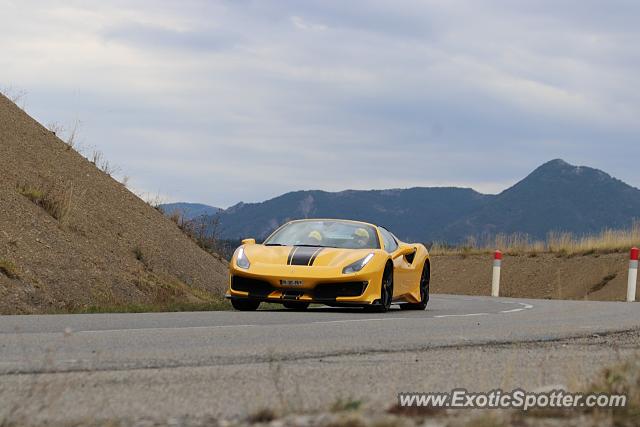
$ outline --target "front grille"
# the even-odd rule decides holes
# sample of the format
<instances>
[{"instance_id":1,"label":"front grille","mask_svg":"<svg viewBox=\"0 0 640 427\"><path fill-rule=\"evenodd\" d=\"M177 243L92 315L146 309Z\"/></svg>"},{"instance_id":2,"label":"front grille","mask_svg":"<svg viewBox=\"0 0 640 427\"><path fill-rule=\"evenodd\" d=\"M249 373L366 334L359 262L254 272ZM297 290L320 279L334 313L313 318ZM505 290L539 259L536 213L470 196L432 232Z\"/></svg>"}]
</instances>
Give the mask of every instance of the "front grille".
<instances>
[{"instance_id":1,"label":"front grille","mask_svg":"<svg viewBox=\"0 0 640 427\"><path fill-rule=\"evenodd\" d=\"M274 289L270 283L260 280L247 278L239 276L233 276L232 279L231 289L238 291L248 292L250 297L265 297L269 295Z\"/></svg>"},{"instance_id":2,"label":"front grille","mask_svg":"<svg viewBox=\"0 0 640 427\"><path fill-rule=\"evenodd\" d=\"M322 284L318 284L314 290L314 297L318 299L334 299L338 297L348 297L359 296L363 294L368 283L369 282L363 281L357 282L330 283Z\"/></svg>"}]
</instances>

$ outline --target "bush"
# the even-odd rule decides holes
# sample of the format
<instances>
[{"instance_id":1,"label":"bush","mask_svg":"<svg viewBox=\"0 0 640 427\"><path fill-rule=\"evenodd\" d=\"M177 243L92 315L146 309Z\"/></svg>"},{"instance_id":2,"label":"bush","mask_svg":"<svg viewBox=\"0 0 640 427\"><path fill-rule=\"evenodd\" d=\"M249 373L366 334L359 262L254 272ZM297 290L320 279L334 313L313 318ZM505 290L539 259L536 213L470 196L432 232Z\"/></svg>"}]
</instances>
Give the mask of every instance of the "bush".
<instances>
[{"instance_id":1,"label":"bush","mask_svg":"<svg viewBox=\"0 0 640 427\"><path fill-rule=\"evenodd\" d=\"M146 264L146 262L144 254L141 248L142 247L136 246L133 250L134 255L136 259L144 264Z\"/></svg>"},{"instance_id":2,"label":"bush","mask_svg":"<svg viewBox=\"0 0 640 427\"><path fill-rule=\"evenodd\" d=\"M19 277L18 269L15 264L10 261L6 260L0 260L0 273L3 274L9 278L14 279L18 279Z\"/></svg>"},{"instance_id":3,"label":"bush","mask_svg":"<svg viewBox=\"0 0 640 427\"><path fill-rule=\"evenodd\" d=\"M42 208L54 218L58 220L61 226L67 225L70 219L73 205L74 195L74 188L73 184L69 182L64 184L50 185L43 188L25 185L19 186L18 191L24 196Z\"/></svg>"},{"instance_id":4,"label":"bush","mask_svg":"<svg viewBox=\"0 0 640 427\"><path fill-rule=\"evenodd\" d=\"M229 251L229 246L227 242L218 238L219 232L220 219L219 215L208 216L204 216L191 220L186 219L180 211L174 211L168 214L164 213L171 221L175 223L182 232L193 240L196 244L209 253L215 256L226 258Z\"/></svg>"}]
</instances>

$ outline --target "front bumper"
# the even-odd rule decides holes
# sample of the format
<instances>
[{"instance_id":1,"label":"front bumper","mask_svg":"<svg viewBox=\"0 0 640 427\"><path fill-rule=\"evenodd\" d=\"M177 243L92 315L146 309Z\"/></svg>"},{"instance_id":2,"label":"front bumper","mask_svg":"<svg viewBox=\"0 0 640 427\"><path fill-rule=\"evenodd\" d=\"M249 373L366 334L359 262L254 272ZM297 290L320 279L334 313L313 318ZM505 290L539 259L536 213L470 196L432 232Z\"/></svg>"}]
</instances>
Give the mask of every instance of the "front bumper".
<instances>
[{"instance_id":1,"label":"front bumper","mask_svg":"<svg viewBox=\"0 0 640 427\"><path fill-rule=\"evenodd\" d=\"M313 277L307 274L303 276L289 276L285 277L248 274L250 273L234 269L230 273L228 292L225 297L230 298L248 299L278 303L289 301L296 301L312 303L318 303L337 306L344 305L368 305L376 303L380 296L380 286L382 273L374 272L366 274L345 275L337 278L325 277Z\"/></svg>"}]
</instances>

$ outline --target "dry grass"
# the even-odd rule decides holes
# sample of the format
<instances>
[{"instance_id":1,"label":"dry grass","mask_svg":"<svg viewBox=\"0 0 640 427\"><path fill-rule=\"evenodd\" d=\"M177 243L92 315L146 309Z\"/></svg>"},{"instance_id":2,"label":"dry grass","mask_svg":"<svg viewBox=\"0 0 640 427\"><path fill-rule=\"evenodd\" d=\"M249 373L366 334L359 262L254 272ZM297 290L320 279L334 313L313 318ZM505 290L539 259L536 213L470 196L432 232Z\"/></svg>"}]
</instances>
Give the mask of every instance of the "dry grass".
<instances>
[{"instance_id":1,"label":"dry grass","mask_svg":"<svg viewBox=\"0 0 640 427\"><path fill-rule=\"evenodd\" d=\"M66 143L69 150L74 150L79 152L78 140L78 136L79 130L81 123L79 120L76 120L73 125L67 137L64 141Z\"/></svg>"},{"instance_id":2,"label":"dry grass","mask_svg":"<svg viewBox=\"0 0 640 427\"><path fill-rule=\"evenodd\" d=\"M357 410L361 407L363 402L360 400L349 398L347 399L339 398L332 404L330 409L332 412L336 412L353 411Z\"/></svg>"},{"instance_id":3,"label":"dry grass","mask_svg":"<svg viewBox=\"0 0 640 427\"><path fill-rule=\"evenodd\" d=\"M142 263L146 266L146 259L142 250L140 246L136 246L133 250L133 253L136 259Z\"/></svg>"},{"instance_id":4,"label":"dry grass","mask_svg":"<svg viewBox=\"0 0 640 427\"><path fill-rule=\"evenodd\" d=\"M261 408L251 414L247 417L247 421L249 424L264 423L268 423L276 420L279 416L277 412L270 408Z\"/></svg>"},{"instance_id":5,"label":"dry grass","mask_svg":"<svg viewBox=\"0 0 640 427\"><path fill-rule=\"evenodd\" d=\"M89 304L68 303L63 307L58 307L48 310L47 314L75 314L98 313L137 313L170 312L219 311L231 310L232 306L228 301L220 296L198 288L191 287L176 277L169 277L151 272L146 265L145 270L141 272L138 277L134 279L133 285L147 297L147 301L139 302L131 302L130 298L114 295L112 288L93 289L93 302Z\"/></svg>"},{"instance_id":6,"label":"dry grass","mask_svg":"<svg viewBox=\"0 0 640 427\"><path fill-rule=\"evenodd\" d=\"M163 210L160 206L166 202L163 196L161 196L159 192L154 195L150 193L141 193L136 195L154 209L164 214Z\"/></svg>"},{"instance_id":7,"label":"dry grass","mask_svg":"<svg viewBox=\"0 0 640 427\"><path fill-rule=\"evenodd\" d=\"M221 299L216 301L204 302L199 303L179 301L173 301L164 303L148 304L126 304L109 306L97 305L56 312L60 314L73 313L83 314L90 313L143 313L166 312L185 312L208 311L226 311L231 310L231 305L225 300Z\"/></svg>"},{"instance_id":8,"label":"dry grass","mask_svg":"<svg viewBox=\"0 0 640 427\"><path fill-rule=\"evenodd\" d=\"M540 253L555 253L563 256L584 255L598 253L608 253L625 252L634 246L640 245L640 222L634 221L630 228L617 230L611 229L606 229L599 233L590 235L578 236L571 233L561 232L550 232L544 241L533 239L526 234L520 233L508 234L499 234L481 241L471 237L462 246L452 246L436 242L431 247L429 252L433 255L462 255L485 254L490 253L498 249L509 255L515 255L528 254L533 257Z\"/></svg>"},{"instance_id":9,"label":"dry grass","mask_svg":"<svg viewBox=\"0 0 640 427\"><path fill-rule=\"evenodd\" d=\"M590 393L600 393L624 395L627 396L626 406L622 408L608 409L592 409L593 412L607 415L612 417L615 425L638 425L640 422L640 363L636 356L618 365L604 369L587 390Z\"/></svg>"},{"instance_id":10,"label":"dry grass","mask_svg":"<svg viewBox=\"0 0 640 427\"><path fill-rule=\"evenodd\" d=\"M57 122L52 122L47 125L47 129L55 135L66 144L68 150L72 150L77 152L88 160L100 170L111 177L122 172L121 168L107 160L104 155L100 150L94 149L90 152L87 152L80 142L80 127L82 123L80 120L75 120L69 130L61 124ZM129 181L128 176L125 181ZM126 186L125 182L122 183Z\"/></svg>"},{"instance_id":11,"label":"dry grass","mask_svg":"<svg viewBox=\"0 0 640 427\"><path fill-rule=\"evenodd\" d=\"M66 226L69 222L73 208L74 194L74 188L73 183L69 182L40 187L25 185L18 186L19 193L30 200L37 205L41 207L54 218L57 219L61 226Z\"/></svg>"},{"instance_id":12,"label":"dry grass","mask_svg":"<svg viewBox=\"0 0 640 427\"><path fill-rule=\"evenodd\" d=\"M61 136L65 131L65 129L63 125L57 122L51 122L46 125L46 128L56 136Z\"/></svg>"},{"instance_id":13,"label":"dry grass","mask_svg":"<svg viewBox=\"0 0 640 427\"><path fill-rule=\"evenodd\" d=\"M112 176L121 172L121 169L117 166L109 162L104 156L102 152L98 150L94 150L90 157L88 157L88 160L103 172L109 176Z\"/></svg>"},{"instance_id":14,"label":"dry grass","mask_svg":"<svg viewBox=\"0 0 640 427\"><path fill-rule=\"evenodd\" d=\"M201 218L198 220L187 220L180 211L175 211L168 214L168 218L177 225L180 230L194 241L200 247L211 254L218 257L223 257L219 254L224 254L229 252L228 243L218 238L220 231L220 219L219 215L215 215Z\"/></svg>"},{"instance_id":15,"label":"dry grass","mask_svg":"<svg viewBox=\"0 0 640 427\"><path fill-rule=\"evenodd\" d=\"M12 86L8 86L0 88L0 93L6 97L20 108L25 111L26 99L27 91L20 89L15 88Z\"/></svg>"},{"instance_id":16,"label":"dry grass","mask_svg":"<svg viewBox=\"0 0 640 427\"><path fill-rule=\"evenodd\" d=\"M401 406L397 403L387 409L387 413L395 415L404 417L421 418L433 417L438 416L442 416L446 415L446 409L437 407L429 406Z\"/></svg>"},{"instance_id":17,"label":"dry grass","mask_svg":"<svg viewBox=\"0 0 640 427\"><path fill-rule=\"evenodd\" d=\"M92 302L88 304L69 303L62 307L53 308L47 311L48 314L74 314L97 313L141 313L166 312L223 311L231 310L231 305L227 300L220 296L198 288L191 287L175 277L157 274L148 270L145 265L145 270L140 272L138 277L134 279L133 285L146 296L145 301L132 301L130 297L117 296L109 286L100 288L94 287L92 295Z\"/></svg>"},{"instance_id":18,"label":"dry grass","mask_svg":"<svg viewBox=\"0 0 640 427\"><path fill-rule=\"evenodd\" d=\"M512 414L511 425L560 425L569 424L568 421L560 421L564 419L581 419L589 425L635 426L640 425L640 364L637 355L622 363L603 369L587 387L579 387L578 391L583 394L593 394L622 395L626 396L626 405L613 408L589 408L585 407L567 408L537 408L523 412L516 412ZM536 423L535 419L555 420L559 422L553 424L544 422Z\"/></svg>"},{"instance_id":19,"label":"dry grass","mask_svg":"<svg viewBox=\"0 0 640 427\"><path fill-rule=\"evenodd\" d=\"M4 259L0 259L0 273L11 279L18 279L20 276L19 271L16 265L12 262Z\"/></svg>"},{"instance_id":20,"label":"dry grass","mask_svg":"<svg viewBox=\"0 0 640 427\"><path fill-rule=\"evenodd\" d=\"M44 191L39 188L32 187L24 185L19 187L18 191L24 196L33 202L39 204L43 200L45 195Z\"/></svg>"}]
</instances>

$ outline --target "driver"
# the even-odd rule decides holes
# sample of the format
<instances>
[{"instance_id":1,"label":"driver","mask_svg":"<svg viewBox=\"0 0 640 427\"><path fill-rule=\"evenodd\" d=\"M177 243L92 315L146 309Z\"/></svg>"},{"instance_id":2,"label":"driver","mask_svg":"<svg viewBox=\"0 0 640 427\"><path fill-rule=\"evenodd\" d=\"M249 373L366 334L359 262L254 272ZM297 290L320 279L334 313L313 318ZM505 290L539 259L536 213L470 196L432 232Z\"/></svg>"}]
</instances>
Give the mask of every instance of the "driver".
<instances>
[{"instance_id":1,"label":"driver","mask_svg":"<svg viewBox=\"0 0 640 427\"><path fill-rule=\"evenodd\" d=\"M368 246L370 241L370 238L369 233L366 229L362 228L359 228L355 230L354 235L354 239L356 246L360 248L364 248Z\"/></svg>"},{"instance_id":2,"label":"driver","mask_svg":"<svg viewBox=\"0 0 640 427\"><path fill-rule=\"evenodd\" d=\"M313 230L308 234L307 239L309 243L307 244L315 245L319 245L321 244L323 239L322 235L319 231L315 230Z\"/></svg>"}]
</instances>

